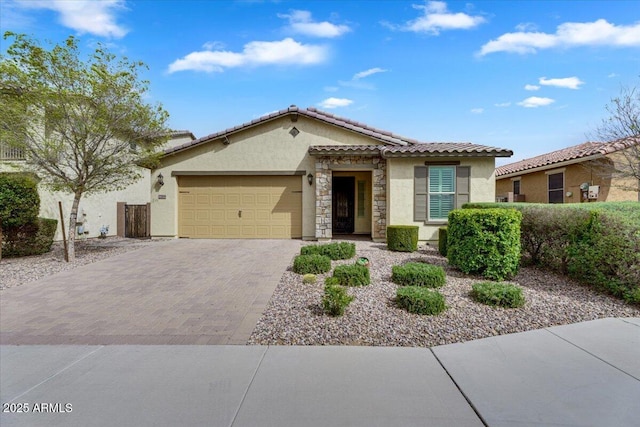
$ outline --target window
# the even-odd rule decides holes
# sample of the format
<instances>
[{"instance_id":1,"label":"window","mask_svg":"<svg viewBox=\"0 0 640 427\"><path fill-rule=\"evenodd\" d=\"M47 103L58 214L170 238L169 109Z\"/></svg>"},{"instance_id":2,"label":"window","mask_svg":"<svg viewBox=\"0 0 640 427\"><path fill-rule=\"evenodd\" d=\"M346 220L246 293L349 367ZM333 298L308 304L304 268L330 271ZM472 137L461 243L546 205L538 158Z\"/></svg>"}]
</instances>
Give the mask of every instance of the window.
<instances>
[{"instance_id":1,"label":"window","mask_svg":"<svg viewBox=\"0 0 640 427\"><path fill-rule=\"evenodd\" d=\"M521 190L521 182L519 179L513 181L513 191L514 195L519 195Z\"/></svg>"},{"instance_id":2,"label":"window","mask_svg":"<svg viewBox=\"0 0 640 427\"><path fill-rule=\"evenodd\" d=\"M563 203L564 199L564 172L548 174L548 197L549 203Z\"/></svg>"},{"instance_id":3,"label":"window","mask_svg":"<svg viewBox=\"0 0 640 427\"><path fill-rule=\"evenodd\" d=\"M435 165L419 166L414 169L414 221L446 222L450 211L469 201L469 190L470 168L465 166L433 164Z\"/></svg>"}]
</instances>

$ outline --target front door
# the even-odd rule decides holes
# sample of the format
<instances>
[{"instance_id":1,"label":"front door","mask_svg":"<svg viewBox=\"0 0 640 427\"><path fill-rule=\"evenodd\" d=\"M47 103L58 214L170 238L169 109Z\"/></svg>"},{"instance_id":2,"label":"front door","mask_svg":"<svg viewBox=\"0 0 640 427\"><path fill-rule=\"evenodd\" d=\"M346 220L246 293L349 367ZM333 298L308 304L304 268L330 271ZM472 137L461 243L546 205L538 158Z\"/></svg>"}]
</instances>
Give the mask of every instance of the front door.
<instances>
[{"instance_id":1,"label":"front door","mask_svg":"<svg viewBox=\"0 0 640 427\"><path fill-rule=\"evenodd\" d=\"M354 209L355 177L334 177L332 183L332 212L333 234L350 234L354 232Z\"/></svg>"}]
</instances>

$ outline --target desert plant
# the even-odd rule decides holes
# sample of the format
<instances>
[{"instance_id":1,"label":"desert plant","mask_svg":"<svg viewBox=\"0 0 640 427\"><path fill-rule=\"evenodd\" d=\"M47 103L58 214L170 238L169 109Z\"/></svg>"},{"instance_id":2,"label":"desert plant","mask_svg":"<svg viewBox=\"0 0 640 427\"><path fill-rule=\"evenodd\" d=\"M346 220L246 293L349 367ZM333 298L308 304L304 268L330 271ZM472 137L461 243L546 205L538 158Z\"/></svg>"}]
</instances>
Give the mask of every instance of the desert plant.
<instances>
[{"instance_id":1,"label":"desert plant","mask_svg":"<svg viewBox=\"0 0 640 427\"><path fill-rule=\"evenodd\" d=\"M409 252L413 252L417 250L419 226L401 225L391 225L387 227L387 248L392 251Z\"/></svg>"},{"instance_id":2,"label":"desert plant","mask_svg":"<svg viewBox=\"0 0 640 427\"><path fill-rule=\"evenodd\" d=\"M295 257L293 265L293 271L299 274L319 274L327 272L331 269L331 259L323 255L311 254L313 255L299 255Z\"/></svg>"},{"instance_id":3,"label":"desert plant","mask_svg":"<svg viewBox=\"0 0 640 427\"><path fill-rule=\"evenodd\" d=\"M339 285L335 284L335 280L326 280L322 302L323 309L328 314L334 316L342 316L347 306L353 301L354 297L349 295L344 287ZM335 279L333 278L326 278L329 279Z\"/></svg>"},{"instance_id":4,"label":"desert plant","mask_svg":"<svg viewBox=\"0 0 640 427\"><path fill-rule=\"evenodd\" d=\"M314 274L304 274L303 277L303 283L307 284L311 284L316 283L316 275Z\"/></svg>"},{"instance_id":5,"label":"desert plant","mask_svg":"<svg viewBox=\"0 0 640 427\"><path fill-rule=\"evenodd\" d=\"M333 277L337 279L340 285L347 286L362 286L370 284L370 276L369 269L363 265L353 264L348 265L342 265L336 266L333 273Z\"/></svg>"},{"instance_id":6,"label":"desert plant","mask_svg":"<svg viewBox=\"0 0 640 427\"><path fill-rule=\"evenodd\" d=\"M522 215L519 211L512 209L462 209L449 212L448 237L448 259L450 264L455 266L465 273L477 273L493 280L502 280L513 276L518 272L521 245L520 240L520 227Z\"/></svg>"},{"instance_id":7,"label":"desert plant","mask_svg":"<svg viewBox=\"0 0 640 427\"><path fill-rule=\"evenodd\" d=\"M446 309L446 306L444 296L438 292L424 287L414 286L406 286L398 288L396 298L396 303L401 307L412 313L419 314L435 315L440 313Z\"/></svg>"},{"instance_id":8,"label":"desert plant","mask_svg":"<svg viewBox=\"0 0 640 427\"><path fill-rule=\"evenodd\" d=\"M498 306L510 308L515 308L523 306L526 303L521 288L512 284L501 282L482 282L473 284L471 294L474 299L479 302L487 305Z\"/></svg>"},{"instance_id":9,"label":"desert plant","mask_svg":"<svg viewBox=\"0 0 640 427\"><path fill-rule=\"evenodd\" d=\"M334 242L334 243L314 245L308 245L301 248L301 255L318 254L327 256L333 260L341 260L353 258L356 252L355 245L354 243L344 242Z\"/></svg>"},{"instance_id":10,"label":"desert plant","mask_svg":"<svg viewBox=\"0 0 640 427\"><path fill-rule=\"evenodd\" d=\"M421 286L433 288L442 287L445 283L445 273L443 267L417 262L410 262L400 266L393 266L391 281L402 286Z\"/></svg>"}]
</instances>

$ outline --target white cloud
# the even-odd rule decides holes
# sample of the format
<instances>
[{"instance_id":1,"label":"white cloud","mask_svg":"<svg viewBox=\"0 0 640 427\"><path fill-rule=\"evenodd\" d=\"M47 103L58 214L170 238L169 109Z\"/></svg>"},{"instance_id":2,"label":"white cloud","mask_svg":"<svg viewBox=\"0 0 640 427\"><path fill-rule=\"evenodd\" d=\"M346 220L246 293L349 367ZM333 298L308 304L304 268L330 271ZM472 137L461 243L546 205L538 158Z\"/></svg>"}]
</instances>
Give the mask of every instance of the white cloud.
<instances>
[{"instance_id":1,"label":"white cloud","mask_svg":"<svg viewBox=\"0 0 640 427\"><path fill-rule=\"evenodd\" d=\"M536 91L540 89L540 86L530 84L526 84L524 87L525 90L530 91Z\"/></svg>"},{"instance_id":2,"label":"white cloud","mask_svg":"<svg viewBox=\"0 0 640 427\"><path fill-rule=\"evenodd\" d=\"M535 53L539 50L557 47L600 46L616 46L621 47L640 46L640 21L630 26L612 24L603 19L592 22L582 23L564 23L558 26L555 34L550 34L541 32L525 31L504 34L482 46L479 55L481 56L497 52L507 52L523 54L530 53Z\"/></svg>"},{"instance_id":3,"label":"white cloud","mask_svg":"<svg viewBox=\"0 0 640 427\"><path fill-rule=\"evenodd\" d=\"M493 105L501 108L508 107L511 105L511 102L504 102L502 103L497 103Z\"/></svg>"},{"instance_id":4,"label":"white cloud","mask_svg":"<svg viewBox=\"0 0 640 427\"><path fill-rule=\"evenodd\" d=\"M104 0L100 1L88 0L64 1L66 0L20 0L14 3L19 7L26 9L46 9L54 11L58 13L62 25L75 30L81 33L87 33L99 36L106 37L120 38L125 36L128 31L126 28L116 23L116 11L126 9L124 0Z\"/></svg>"},{"instance_id":5,"label":"white cloud","mask_svg":"<svg viewBox=\"0 0 640 427\"><path fill-rule=\"evenodd\" d=\"M470 110L471 113L476 114L482 114L484 112L484 108L474 108Z\"/></svg>"},{"instance_id":6,"label":"white cloud","mask_svg":"<svg viewBox=\"0 0 640 427\"><path fill-rule=\"evenodd\" d=\"M210 41L205 43L204 43L202 47L207 50L220 50L225 48L226 47L224 43L219 41Z\"/></svg>"},{"instance_id":7,"label":"white cloud","mask_svg":"<svg viewBox=\"0 0 640 427\"><path fill-rule=\"evenodd\" d=\"M520 32L531 31L537 31L537 25L536 25L533 23L521 23L515 26L515 28Z\"/></svg>"},{"instance_id":8,"label":"white cloud","mask_svg":"<svg viewBox=\"0 0 640 427\"><path fill-rule=\"evenodd\" d=\"M352 80L358 80L369 76L374 74L387 72L388 70L377 67L373 68L371 68L367 70L360 72L356 73L353 77Z\"/></svg>"},{"instance_id":9,"label":"white cloud","mask_svg":"<svg viewBox=\"0 0 640 427\"><path fill-rule=\"evenodd\" d=\"M298 10L292 10L290 14L278 14L278 18L289 19L289 27L292 32L310 36L328 38L332 38L340 36L352 30L348 25L337 25L327 21L319 22L313 22L310 11Z\"/></svg>"},{"instance_id":10,"label":"white cloud","mask_svg":"<svg viewBox=\"0 0 640 427\"><path fill-rule=\"evenodd\" d=\"M446 2L440 1L427 1L425 5L413 5L414 8L423 11L423 15L414 20L408 22L404 25L400 26L386 25L394 29L398 28L405 31L410 31L418 33L425 33L433 35L437 35L444 30L452 30L471 29L487 21L481 16L472 16L463 12L453 13L448 11Z\"/></svg>"},{"instance_id":11,"label":"white cloud","mask_svg":"<svg viewBox=\"0 0 640 427\"><path fill-rule=\"evenodd\" d=\"M530 97L518 103L521 106L527 108L535 108L552 104L552 103L556 101L550 98L542 97Z\"/></svg>"},{"instance_id":12,"label":"white cloud","mask_svg":"<svg viewBox=\"0 0 640 427\"><path fill-rule=\"evenodd\" d=\"M321 103L317 104L323 108L330 109L341 107L345 107L350 105L354 102L352 100L344 98L339 98L331 97L319 102Z\"/></svg>"},{"instance_id":13,"label":"white cloud","mask_svg":"<svg viewBox=\"0 0 640 427\"><path fill-rule=\"evenodd\" d=\"M606 77L610 78L614 78L619 76L619 74L615 73L611 73Z\"/></svg>"},{"instance_id":14,"label":"white cloud","mask_svg":"<svg viewBox=\"0 0 640 427\"><path fill-rule=\"evenodd\" d=\"M322 89L326 92L336 92L340 89L338 87L334 86L326 86Z\"/></svg>"},{"instance_id":15,"label":"white cloud","mask_svg":"<svg viewBox=\"0 0 640 427\"><path fill-rule=\"evenodd\" d=\"M169 73L188 70L210 72L221 72L226 68L245 66L273 65L274 64L309 65L323 62L328 55L326 47L319 45L308 45L302 44L290 38L286 38L280 41L267 42L263 41L253 41L246 44L241 52L221 51L223 50L212 51L208 50L204 51L193 52L180 59L178 59L169 65Z\"/></svg>"},{"instance_id":16,"label":"white cloud","mask_svg":"<svg viewBox=\"0 0 640 427\"><path fill-rule=\"evenodd\" d=\"M575 76L573 77L548 79L544 77L539 78L539 84L546 86L551 86L567 88L576 90L581 85L585 83Z\"/></svg>"}]
</instances>

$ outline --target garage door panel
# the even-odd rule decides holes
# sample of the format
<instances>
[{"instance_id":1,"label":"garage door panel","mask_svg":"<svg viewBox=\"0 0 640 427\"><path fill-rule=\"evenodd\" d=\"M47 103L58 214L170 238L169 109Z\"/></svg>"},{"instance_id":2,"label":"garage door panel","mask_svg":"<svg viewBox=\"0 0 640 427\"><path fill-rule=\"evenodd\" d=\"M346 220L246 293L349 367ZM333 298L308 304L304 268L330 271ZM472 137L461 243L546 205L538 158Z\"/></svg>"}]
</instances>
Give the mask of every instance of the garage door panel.
<instances>
[{"instance_id":1,"label":"garage door panel","mask_svg":"<svg viewBox=\"0 0 640 427\"><path fill-rule=\"evenodd\" d=\"M298 176L187 176L179 178L179 237L206 238L300 238L302 234L302 179Z\"/></svg>"}]
</instances>

